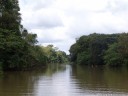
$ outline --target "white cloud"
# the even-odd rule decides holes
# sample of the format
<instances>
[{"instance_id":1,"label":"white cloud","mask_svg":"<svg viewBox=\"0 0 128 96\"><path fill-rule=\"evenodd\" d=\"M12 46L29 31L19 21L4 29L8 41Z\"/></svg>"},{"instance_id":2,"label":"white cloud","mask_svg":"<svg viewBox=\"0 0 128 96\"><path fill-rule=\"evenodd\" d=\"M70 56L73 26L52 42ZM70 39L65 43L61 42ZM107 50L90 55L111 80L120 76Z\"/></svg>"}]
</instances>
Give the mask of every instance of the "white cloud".
<instances>
[{"instance_id":1,"label":"white cloud","mask_svg":"<svg viewBox=\"0 0 128 96\"><path fill-rule=\"evenodd\" d=\"M55 45L61 49L62 50L67 52L68 54L68 49L70 48L71 44L75 42L75 38L80 37L78 36L89 34L94 32L103 33L108 33L127 32L128 30L128 4L128 0L33 0L35 1L29 0L20 0L21 11L23 20L22 22L25 27L29 30L35 33L37 33L38 37L39 43L45 45L50 43Z\"/></svg>"}]
</instances>

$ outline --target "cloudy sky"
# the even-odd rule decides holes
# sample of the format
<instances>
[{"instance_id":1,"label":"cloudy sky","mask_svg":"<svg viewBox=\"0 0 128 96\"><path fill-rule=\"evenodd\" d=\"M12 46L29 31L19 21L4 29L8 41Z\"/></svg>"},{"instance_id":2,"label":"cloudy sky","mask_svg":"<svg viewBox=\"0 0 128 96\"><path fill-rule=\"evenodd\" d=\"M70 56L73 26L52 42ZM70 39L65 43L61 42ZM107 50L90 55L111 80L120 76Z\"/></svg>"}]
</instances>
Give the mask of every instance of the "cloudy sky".
<instances>
[{"instance_id":1,"label":"cloudy sky","mask_svg":"<svg viewBox=\"0 0 128 96\"><path fill-rule=\"evenodd\" d=\"M91 33L97 32L98 33L113 33L128 32L128 0L19 0L20 7L21 9L22 19L22 23L26 29L27 28L30 32L37 33L38 37L39 44L44 45L52 44L59 48L59 49L65 51L67 54L70 47L74 42L75 44L75 39L81 36L82 35L87 35Z\"/></svg>"}]
</instances>

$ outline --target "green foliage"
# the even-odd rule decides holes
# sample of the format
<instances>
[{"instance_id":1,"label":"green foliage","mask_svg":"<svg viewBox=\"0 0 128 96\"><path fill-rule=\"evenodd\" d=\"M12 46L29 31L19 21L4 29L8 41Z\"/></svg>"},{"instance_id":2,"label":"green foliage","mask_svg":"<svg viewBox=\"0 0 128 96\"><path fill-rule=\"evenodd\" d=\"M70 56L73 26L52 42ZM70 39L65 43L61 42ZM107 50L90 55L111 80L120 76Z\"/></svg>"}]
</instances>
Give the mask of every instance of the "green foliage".
<instances>
[{"instance_id":1,"label":"green foliage","mask_svg":"<svg viewBox=\"0 0 128 96\"><path fill-rule=\"evenodd\" d=\"M118 50L119 47L117 43L113 43L115 44L110 45L108 49L109 50L106 50L104 58L106 64L112 66L121 66L122 64L122 62L121 57L122 59L121 55Z\"/></svg>"},{"instance_id":2,"label":"green foliage","mask_svg":"<svg viewBox=\"0 0 128 96\"><path fill-rule=\"evenodd\" d=\"M18 68L23 65L21 64L23 60L22 60L26 51L25 52L27 45L28 44L25 44L24 40L21 38L20 33L20 25L21 19L19 11L20 9L18 4L18 0L0 0L0 62L2 63L2 67L4 70L12 68Z\"/></svg>"},{"instance_id":3,"label":"green foliage","mask_svg":"<svg viewBox=\"0 0 128 96\"><path fill-rule=\"evenodd\" d=\"M27 31L20 23L21 23L21 19L19 11L20 9L18 4L18 0L0 0L0 70L23 70L27 68L29 68L40 65L43 66L47 64L45 63L57 63L55 62L61 63L65 62L67 59L67 57L65 53L57 50L57 49L52 46L54 45L50 45L45 48L46 47L37 46L36 44L38 43L37 38L37 34L34 34Z\"/></svg>"},{"instance_id":4,"label":"green foliage","mask_svg":"<svg viewBox=\"0 0 128 96\"><path fill-rule=\"evenodd\" d=\"M27 40L22 38L21 34L20 25L21 27L20 23L21 19L19 11L20 10L19 8L18 1L16 0L0 0L0 55L1 69L6 70L20 70L27 67L30 62L31 52L30 50L29 50L31 46L30 43L34 45L36 42L36 34L28 34L26 35L28 39Z\"/></svg>"},{"instance_id":5,"label":"green foliage","mask_svg":"<svg viewBox=\"0 0 128 96\"><path fill-rule=\"evenodd\" d=\"M29 59L32 60L33 57L33 60L34 62L31 62L32 64L30 65L34 65L33 64L35 61L36 64L40 64L41 66L41 64L46 65L47 61L47 58L44 53L43 49L39 46L36 46L29 48L30 52L30 55L32 58Z\"/></svg>"},{"instance_id":6,"label":"green foliage","mask_svg":"<svg viewBox=\"0 0 128 96\"><path fill-rule=\"evenodd\" d=\"M85 65L89 65L90 64L89 57L90 59L90 54L89 53L85 51L86 52L79 53L77 59L77 63L80 64Z\"/></svg>"},{"instance_id":7,"label":"green foliage","mask_svg":"<svg viewBox=\"0 0 128 96\"><path fill-rule=\"evenodd\" d=\"M128 65L128 33L116 34L109 34L111 35L105 34L98 34L94 33L87 36L82 36L77 40L75 44L74 44L70 47L70 51L71 61L76 62L79 64L90 65L101 65L106 64L112 66L117 66Z\"/></svg>"},{"instance_id":8,"label":"green foliage","mask_svg":"<svg viewBox=\"0 0 128 96\"><path fill-rule=\"evenodd\" d=\"M118 41L119 49L120 55L121 53L123 63L126 65L128 65L128 33L124 33L120 35Z\"/></svg>"},{"instance_id":9,"label":"green foliage","mask_svg":"<svg viewBox=\"0 0 128 96\"><path fill-rule=\"evenodd\" d=\"M65 52L61 51L57 51L56 54L57 52L57 62L62 63L68 62L68 58Z\"/></svg>"},{"instance_id":10,"label":"green foliage","mask_svg":"<svg viewBox=\"0 0 128 96\"><path fill-rule=\"evenodd\" d=\"M48 63L63 63L67 61L67 57L66 53L61 51L57 50L58 49L52 46L54 45L49 45L46 47L37 46L35 41L37 41L36 38L35 34L29 33L26 34L25 38L21 37L22 36L17 36L15 32L6 30L4 29L0 29L0 61L2 65L0 66L5 70L22 70L31 67L35 66L40 65L44 66L45 65ZM31 38L27 39L30 35L32 36Z\"/></svg>"},{"instance_id":11,"label":"green foliage","mask_svg":"<svg viewBox=\"0 0 128 96\"><path fill-rule=\"evenodd\" d=\"M18 0L0 0L0 14L1 12L0 21L0 28L8 30L12 30L16 32L17 35L20 35L20 31L19 31L21 19L19 11L20 9L18 4Z\"/></svg>"},{"instance_id":12,"label":"green foliage","mask_svg":"<svg viewBox=\"0 0 128 96\"><path fill-rule=\"evenodd\" d=\"M73 44L70 48L69 52L70 50L70 58L72 62L75 62L77 58L78 50L79 46L77 44Z\"/></svg>"},{"instance_id":13,"label":"green foliage","mask_svg":"<svg viewBox=\"0 0 128 96\"><path fill-rule=\"evenodd\" d=\"M110 46L106 52L105 57L104 55L105 62L109 65L113 66L117 66L128 65L128 42L127 44L128 40L128 33L124 33L120 34L120 35L118 39L118 42L111 45Z\"/></svg>"},{"instance_id":14,"label":"green foliage","mask_svg":"<svg viewBox=\"0 0 128 96\"><path fill-rule=\"evenodd\" d=\"M112 43L117 41L117 39L118 35L109 35L99 34L93 33L95 34L91 34L88 36L81 36L76 42L76 43L71 46L70 51L71 57L71 61L73 61L74 63L74 61L80 64L96 65L103 64L104 64L103 56L105 51L108 47L108 44L112 44Z\"/></svg>"},{"instance_id":15,"label":"green foliage","mask_svg":"<svg viewBox=\"0 0 128 96\"><path fill-rule=\"evenodd\" d=\"M45 47L42 46L42 48L46 57L47 57L47 62L50 63L63 63L68 61L68 58L65 52L58 50L58 48L57 48L52 45L49 45Z\"/></svg>"},{"instance_id":16,"label":"green foliage","mask_svg":"<svg viewBox=\"0 0 128 96\"><path fill-rule=\"evenodd\" d=\"M0 29L0 54L1 52L0 56L0 60L3 64L3 68L5 69L12 68L18 68L22 66L22 64L21 64L23 60L22 61L22 57L24 57L24 55L27 50L27 45L23 39L19 36L16 35L16 32L10 31L4 29Z\"/></svg>"}]
</instances>

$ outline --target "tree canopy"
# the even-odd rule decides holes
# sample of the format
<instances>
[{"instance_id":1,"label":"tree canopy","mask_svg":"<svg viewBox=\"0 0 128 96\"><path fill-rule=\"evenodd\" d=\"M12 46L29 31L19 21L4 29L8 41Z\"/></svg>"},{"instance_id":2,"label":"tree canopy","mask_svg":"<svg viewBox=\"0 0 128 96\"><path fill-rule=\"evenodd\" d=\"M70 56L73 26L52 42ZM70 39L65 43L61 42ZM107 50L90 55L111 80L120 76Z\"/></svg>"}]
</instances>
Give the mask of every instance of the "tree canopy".
<instances>
[{"instance_id":1,"label":"tree canopy","mask_svg":"<svg viewBox=\"0 0 128 96\"><path fill-rule=\"evenodd\" d=\"M87 36L81 36L76 42L76 43L71 46L69 51L70 51L71 60L72 62L76 62L77 64L92 65L113 65L124 65L122 64L128 65L128 33L116 34L99 34L95 33Z\"/></svg>"}]
</instances>

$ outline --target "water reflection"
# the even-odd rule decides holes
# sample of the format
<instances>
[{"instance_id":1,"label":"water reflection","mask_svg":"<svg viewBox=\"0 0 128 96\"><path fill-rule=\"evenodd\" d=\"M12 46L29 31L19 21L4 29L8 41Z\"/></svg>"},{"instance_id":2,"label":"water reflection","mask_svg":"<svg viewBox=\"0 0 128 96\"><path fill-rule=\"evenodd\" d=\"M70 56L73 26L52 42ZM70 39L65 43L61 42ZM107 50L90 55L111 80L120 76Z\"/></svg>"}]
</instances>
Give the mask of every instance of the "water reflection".
<instances>
[{"instance_id":1,"label":"water reflection","mask_svg":"<svg viewBox=\"0 0 128 96\"><path fill-rule=\"evenodd\" d=\"M128 71L125 69L118 69L116 68L114 69L102 67L87 67L64 65L53 64L55 65L50 65L46 68L35 70L37 71L25 72L6 72L3 77L0 78L0 96L91 96L101 96L106 95L117 96L128 95L128 88L127 84L128 76Z\"/></svg>"},{"instance_id":2,"label":"water reflection","mask_svg":"<svg viewBox=\"0 0 128 96\"><path fill-rule=\"evenodd\" d=\"M37 91L36 87L41 85L37 83L40 82L38 81L42 80L43 77L44 79L44 85L45 83L48 84L45 82L49 81L49 78L52 77L53 74L59 72L63 71L67 68L66 67L62 65L63 66L59 66L58 64L54 65L50 65L46 68L35 70L37 71L33 71L17 72L7 72L1 77L0 78L0 96L37 96L36 93L37 95Z\"/></svg>"},{"instance_id":3,"label":"water reflection","mask_svg":"<svg viewBox=\"0 0 128 96\"><path fill-rule=\"evenodd\" d=\"M112 92L127 93L128 91L128 85L127 87L128 83L127 81L128 79L128 73L127 69L123 68L111 68L100 66L102 67L95 67L79 66L73 66L72 70L72 74L73 78L77 79L77 82L79 82L79 86L84 90L91 90L99 92L99 91L102 92Z\"/></svg>"}]
</instances>

